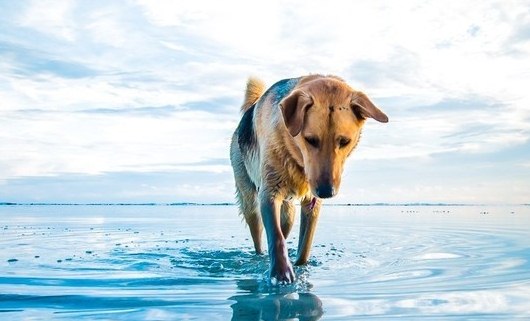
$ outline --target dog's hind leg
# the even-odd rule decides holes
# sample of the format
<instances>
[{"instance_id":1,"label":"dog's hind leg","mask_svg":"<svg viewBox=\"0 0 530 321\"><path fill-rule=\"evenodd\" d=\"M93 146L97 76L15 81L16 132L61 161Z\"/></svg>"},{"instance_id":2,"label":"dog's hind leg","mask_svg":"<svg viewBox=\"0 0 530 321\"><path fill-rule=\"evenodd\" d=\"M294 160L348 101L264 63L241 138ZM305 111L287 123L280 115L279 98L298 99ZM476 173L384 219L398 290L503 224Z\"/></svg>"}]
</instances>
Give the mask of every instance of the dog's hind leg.
<instances>
[{"instance_id":1,"label":"dog's hind leg","mask_svg":"<svg viewBox=\"0 0 530 321\"><path fill-rule=\"evenodd\" d=\"M301 215L300 232L298 248L297 255L297 259L294 265L301 265L305 264L308 260L314 235L315 232L321 206L321 200L316 198L313 202L311 198L304 198L301 203Z\"/></svg>"},{"instance_id":2,"label":"dog's hind leg","mask_svg":"<svg viewBox=\"0 0 530 321\"><path fill-rule=\"evenodd\" d=\"M263 225L261 217L257 209L256 199L256 195L254 193L253 199L246 207L244 216L250 230L256 254L263 254L262 245L261 246L262 241L262 237Z\"/></svg>"},{"instance_id":3,"label":"dog's hind leg","mask_svg":"<svg viewBox=\"0 0 530 321\"><path fill-rule=\"evenodd\" d=\"M248 174L238 143L238 138L235 134L232 139L230 159L233 169L236 188L236 195L240 213L244 218L249 227L253 241L256 253L261 254L263 253L261 245L263 226L262 219L257 206L257 192L255 184L251 180Z\"/></svg>"},{"instance_id":4,"label":"dog's hind leg","mask_svg":"<svg viewBox=\"0 0 530 321\"><path fill-rule=\"evenodd\" d=\"M263 254L261 243L263 227L261 216L258 211L257 204L257 193L253 186L249 186L249 184L244 184L244 182L238 182L236 185L236 192L239 205L240 211L244 218L249 228L252 238L256 254ZM252 184L249 180L248 183ZM242 185L248 185L246 186L240 186Z\"/></svg>"},{"instance_id":5,"label":"dog's hind leg","mask_svg":"<svg viewBox=\"0 0 530 321\"><path fill-rule=\"evenodd\" d=\"M294 222L295 216L295 208L293 202L286 200L284 200L281 207L281 226L282 234L286 240L292 228Z\"/></svg>"}]
</instances>

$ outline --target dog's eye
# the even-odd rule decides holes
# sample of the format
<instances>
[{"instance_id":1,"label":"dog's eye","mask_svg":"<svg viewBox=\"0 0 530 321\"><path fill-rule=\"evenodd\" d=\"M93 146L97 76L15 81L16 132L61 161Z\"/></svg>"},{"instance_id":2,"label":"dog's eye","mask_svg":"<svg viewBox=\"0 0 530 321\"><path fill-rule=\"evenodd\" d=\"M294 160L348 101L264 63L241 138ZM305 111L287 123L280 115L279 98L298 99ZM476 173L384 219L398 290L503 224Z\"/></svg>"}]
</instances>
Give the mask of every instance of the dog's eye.
<instances>
[{"instance_id":1,"label":"dog's eye","mask_svg":"<svg viewBox=\"0 0 530 321\"><path fill-rule=\"evenodd\" d=\"M347 146L351 141L350 139L344 137L340 137L342 138L339 138L338 145L339 143L339 148L343 148Z\"/></svg>"},{"instance_id":2,"label":"dog's eye","mask_svg":"<svg viewBox=\"0 0 530 321\"><path fill-rule=\"evenodd\" d=\"M319 139L315 137L305 137L306 142L310 145L315 148L318 148L320 144L319 141Z\"/></svg>"}]
</instances>

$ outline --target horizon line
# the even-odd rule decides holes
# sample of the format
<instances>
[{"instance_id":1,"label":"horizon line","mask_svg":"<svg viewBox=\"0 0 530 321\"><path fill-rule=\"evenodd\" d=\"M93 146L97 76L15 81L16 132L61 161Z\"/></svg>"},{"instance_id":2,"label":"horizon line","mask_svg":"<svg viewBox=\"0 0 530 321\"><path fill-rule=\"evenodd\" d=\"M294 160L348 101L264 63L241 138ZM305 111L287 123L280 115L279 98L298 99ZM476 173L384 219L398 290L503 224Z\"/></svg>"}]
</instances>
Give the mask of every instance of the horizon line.
<instances>
[{"instance_id":1,"label":"horizon line","mask_svg":"<svg viewBox=\"0 0 530 321\"><path fill-rule=\"evenodd\" d=\"M0 202L0 206L235 206L238 204L234 202L137 202L139 203L131 202ZM322 203L323 206L395 206L530 206L530 203L523 203L519 204L509 203L497 203L493 204L481 203L455 203L433 202L407 202L403 203L383 202L375 202L373 203Z\"/></svg>"}]
</instances>

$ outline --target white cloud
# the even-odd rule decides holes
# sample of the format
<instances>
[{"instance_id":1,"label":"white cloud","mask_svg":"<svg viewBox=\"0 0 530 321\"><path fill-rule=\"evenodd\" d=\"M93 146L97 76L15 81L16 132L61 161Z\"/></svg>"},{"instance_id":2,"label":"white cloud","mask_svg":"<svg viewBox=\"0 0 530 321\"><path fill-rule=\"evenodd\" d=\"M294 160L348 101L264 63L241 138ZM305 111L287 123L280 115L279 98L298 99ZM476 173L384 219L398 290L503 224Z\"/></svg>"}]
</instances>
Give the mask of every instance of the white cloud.
<instances>
[{"instance_id":1,"label":"white cloud","mask_svg":"<svg viewBox=\"0 0 530 321\"><path fill-rule=\"evenodd\" d=\"M390 124L368 123L355 158L360 161L388 160L392 163L409 161L426 170L439 154L471 155L500 152L510 147L527 145L530 137L530 96L527 92L530 42L525 30L530 15L526 1L471 1L427 2L418 0L405 2L365 1L323 3L318 1L220 2L139 1L133 2L90 4L76 1L33 1L23 10L6 13L14 17L0 37L5 52L0 52L0 176L6 178L82 173L89 174L125 171L208 171L230 175L226 164L204 164L209 158L227 159L229 138L238 121L238 103L242 97L245 79L249 75L261 76L269 85L282 78L311 73L332 73L343 77L354 87L366 91L390 116ZM462 190L444 193L420 184L418 195L440 195L457 199L473 193ZM399 191L401 182L395 182L385 190L407 200L406 188ZM491 189L474 191L490 195L501 185ZM162 115L154 108L163 106L171 107ZM519 156L513 155L513 164L521 164ZM452 191L449 185L439 184L444 191ZM391 174L392 168L381 168ZM35 108L42 112L26 112Z\"/></svg>"},{"instance_id":2,"label":"white cloud","mask_svg":"<svg viewBox=\"0 0 530 321\"><path fill-rule=\"evenodd\" d=\"M6 79L4 85L6 89L0 93L0 97L6 98L2 106L2 110L38 109L68 111L104 108L122 108L171 105L177 106L192 102L211 100L220 96L224 98L227 93L233 97L235 92L223 91L226 87L221 84L217 86L196 85L192 88L178 88L173 84L164 80L143 83L134 81L128 83L119 76L107 76L103 75L92 78L85 78L71 79L48 74L29 78L14 77ZM193 66L190 71L193 72Z\"/></svg>"},{"instance_id":3,"label":"white cloud","mask_svg":"<svg viewBox=\"0 0 530 321\"><path fill-rule=\"evenodd\" d=\"M396 203L405 203L424 202L431 203L492 204L521 204L528 202L528 198L526 178L503 180L485 180L479 177L468 177L464 180L457 178L444 182L431 178L422 180L417 178L412 168L407 175L402 175L403 180L396 182L392 179L388 181L381 180L374 184L363 186L359 183L359 176L350 176L351 180L343 183L338 196L325 203L375 203L379 202ZM365 184L370 182L371 177L361 177Z\"/></svg>"},{"instance_id":4,"label":"white cloud","mask_svg":"<svg viewBox=\"0 0 530 321\"><path fill-rule=\"evenodd\" d=\"M85 27L91 36L92 41L116 48L123 48L130 37L135 38L122 23L121 19L117 21L116 14L120 11L118 7L112 7L106 10L97 11L89 15L88 19L89 21Z\"/></svg>"},{"instance_id":5,"label":"white cloud","mask_svg":"<svg viewBox=\"0 0 530 321\"><path fill-rule=\"evenodd\" d=\"M229 118L205 112L193 111L175 111L168 116L156 117L143 114L138 115L132 114L118 115L54 112L38 112L4 113L0 120L0 139L4 142L0 147L1 162L0 177L7 178L54 175L72 173L97 174L109 172L131 171L135 172L152 171L176 171L185 169L217 172L226 170L225 166L203 165L199 163L213 159L227 158L231 129L235 127L235 122Z\"/></svg>"},{"instance_id":6,"label":"white cloud","mask_svg":"<svg viewBox=\"0 0 530 321\"><path fill-rule=\"evenodd\" d=\"M29 27L39 32L51 35L68 41L72 41L76 40L75 23L72 16L72 10L75 4L75 1L63 0L46 0L42 1L38 0L34 0L23 14L21 14L18 20L18 24L25 27Z\"/></svg>"}]
</instances>

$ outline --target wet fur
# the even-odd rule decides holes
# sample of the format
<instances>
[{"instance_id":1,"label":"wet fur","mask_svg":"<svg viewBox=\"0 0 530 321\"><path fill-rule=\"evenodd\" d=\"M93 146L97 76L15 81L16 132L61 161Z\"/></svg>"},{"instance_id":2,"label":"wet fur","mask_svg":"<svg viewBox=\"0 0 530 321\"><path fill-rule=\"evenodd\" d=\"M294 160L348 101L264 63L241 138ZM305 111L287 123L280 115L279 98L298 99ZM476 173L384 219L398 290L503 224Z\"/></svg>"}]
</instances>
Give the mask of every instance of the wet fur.
<instances>
[{"instance_id":1,"label":"wet fur","mask_svg":"<svg viewBox=\"0 0 530 321\"><path fill-rule=\"evenodd\" d=\"M271 262L270 276L281 282L288 283L294 281L294 273L288 259L285 241L291 230L294 220L294 199L301 199L301 217L300 234L296 264L307 263L321 205L320 197L311 204L312 199L319 194L319 186L339 187L343 163L357 144L366 117L371 117L386 123L386 116L370 102L365 95L352 89L341 79L335 76L310 75L304 77L280 80L266 91L263 83L255 78L249 79L242 108L243 116L232 138L230 153L236 185L236 195L240 210L250 229L255 249L258 254L262 253L261 238L264 225L266 231ZM317 132L324 142L319 150L308 147L303 134ZM341 130L346 132L352 141L346 150L337 149L334 135Z\"/></svg>"}]
</instances>

